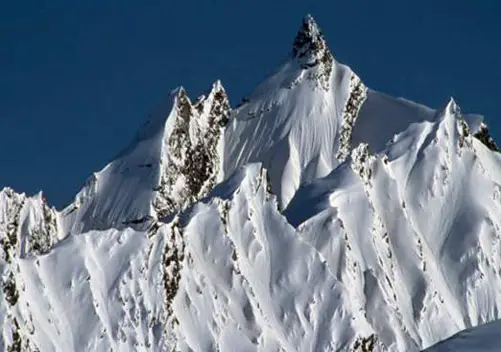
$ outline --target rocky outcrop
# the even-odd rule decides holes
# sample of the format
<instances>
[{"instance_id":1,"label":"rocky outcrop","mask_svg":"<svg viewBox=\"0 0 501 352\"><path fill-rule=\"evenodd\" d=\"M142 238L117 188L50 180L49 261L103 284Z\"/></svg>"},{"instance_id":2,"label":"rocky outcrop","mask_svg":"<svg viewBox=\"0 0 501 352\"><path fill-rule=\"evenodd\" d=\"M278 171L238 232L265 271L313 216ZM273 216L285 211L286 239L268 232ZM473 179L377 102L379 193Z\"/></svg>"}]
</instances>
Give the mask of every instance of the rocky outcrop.
<instances>
[{"instance_id":1,"label":"rocky outcrop","mask_svg":"<svg viewBox=\"0 0 501 352\"><path fill-rule=\"evenodd\" d=\"M160 181L154 203L154 207L159 218L165 217L178 211L207 194L213 187L218 180L221 162L219 152L223 128L227 124L230 113L230 107L228 98L220 82L216 82L212 90L207 97L201 96L195 104L191 103L183 88L179 90L175 101L176 119L173 123L173 128L167 139L162 161Z\"/></svg>"},{"instance_id":2,"label":"rocky outcrop","mask_svg":"<svg viewBox=\"0 0 501 352\"><path fill-rule=\"evenodd\" d=\"M20 258L35 256L48 252L58 238L57 214L55 209L48 206L42 194L30 198L15 192L9 188L5 188L0 193L0 269L2 280L2 296L5 301L6 310L3 325L3 335L8 337L4 342L6 351L37 351L36 347L31 344L26 328L32 325L30 320L19 322L16 316L15 311L26 307L19 307L19 301L20 293L25 286L20 273L19 262ZM27 311L27 316L31 320L31 314Z\"/></svg>"},{"instance_id":3,"label":"rocky outcrop","mask_svg":"<svg viewBox=\"0 0 501 352\"><path fill-rule=\"evenodd\" d=\"M328 48L322 33L315 21L311 15L307 15L303 20L303 23L296 36L293 43L293 57L297 58L300 65L303 69L315 68L315 70L311 70L309 77L318 82L325 90L329 90L329 83L334 59Z\"/></svg>"},{"instance_id":4,"label":"rocky outcrop","mask_svg":"<svg viewBox=\"0 0 501 352\"><path fill-rule=\"evenodd\" d=\"M494 151L499 152L499 149L495 142L490 135L486 124L482 123L478 132L474 134L474 137L478 139L480 141L491 150Z\"/></svg>"},{"instance_id":5,"label":"rocky outcrop","mask_svg":"<svg viewBox=\"0 0 501 352\"><path fill-rule=\"evenodd\" d=\"M352 131L361 108L367 96L367 88L356 74L352 73L350 80L350 94L346 102L343 114L343 118L340 135L339 149L336 157L341 162L345 161L352 149Z\"/></svg>"}]
</instances>

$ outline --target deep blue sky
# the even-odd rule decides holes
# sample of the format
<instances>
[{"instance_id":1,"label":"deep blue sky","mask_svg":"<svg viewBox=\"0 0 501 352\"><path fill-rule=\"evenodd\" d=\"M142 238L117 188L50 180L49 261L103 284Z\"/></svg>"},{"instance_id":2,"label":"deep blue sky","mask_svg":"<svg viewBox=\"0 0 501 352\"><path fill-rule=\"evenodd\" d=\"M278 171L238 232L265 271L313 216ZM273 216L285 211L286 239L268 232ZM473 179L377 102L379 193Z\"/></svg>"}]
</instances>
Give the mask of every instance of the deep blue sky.
<instances>
[{"instance_id":1,"label":"deep blue sky","mask_svg":"<svg viewBox=\"0 0 501 352\"><path fill-rule=\"evenodd\" d=\"M501 76L501 0L471 0L377 1L372 0L286 1L105 1L101 0L73 1L2 1L0 10L0 186L8 185L31 194L43 188L50 202L60 207L69 201L89 174L101 168L128 143L147 116L163 103L171 89L182 84L194 97L207 90L215 79L221 79L234 104L251 90L289 54L292 41L304 15L311 12L321 27L336 59L351 66L369 86L396 96L402 96L436 107L444 105L450 96L454 96L464 111L484 114L495 138L501 142L501 125L498 107Z\"/></svg>"}]
</instances>

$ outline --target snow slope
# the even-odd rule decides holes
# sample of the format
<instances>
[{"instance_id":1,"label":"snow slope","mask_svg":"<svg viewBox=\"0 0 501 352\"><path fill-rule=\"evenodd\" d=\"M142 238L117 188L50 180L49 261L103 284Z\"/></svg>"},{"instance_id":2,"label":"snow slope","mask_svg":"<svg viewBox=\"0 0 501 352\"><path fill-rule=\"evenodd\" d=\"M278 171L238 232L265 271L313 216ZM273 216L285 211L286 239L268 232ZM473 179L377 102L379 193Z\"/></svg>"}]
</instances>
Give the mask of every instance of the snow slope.
<instances>
[{"instance_id":1,"label":"snow slope","mask_svg":"<svg viewBox=\"0 0 501 352\"><path fill-rule=\"evenodd\" d=\"M239 186L230 197L218 196L218 189L207 204L197 204L188 215L183 236L187 244L185 250L186 265L181 272L181 279L178 293L173 301L173 313L179 320L179 326L175 328L182 349L234 351L237 346L246 351L267 351L274 350L297 351L334 350L350 346L358 333L371 332L367 324L353 317L346 304L349 299L344 289L334 277L320 257L319 253L300 239L294 229L278 210L276 200L267 190L266 172L257 164L253 164L236 174ZM227 187L222 188L227 194Z\"/></svg>"},{"instance_id":2,"label":"snow slope","mask_svg":"<svg viewBox=\"0 0 501 352\"><path fill-rule=\"evenodd\" d=\"M468 132L457 106L452 100L435 123L423 122L413 125L397 136L385 151L377 155L371 155L366 145L362 145L353 151L351 160L335 170L329 175L301 188L284 212L291 224L298 225L303 238L321 252L338 278L349 289L353 309L366 316L387 350L409 351L425 347L459 330L498 318L501 288L499 252L501 248L499 226L501 166L499 154L494 154Z\"/></svg>"},{"instance_id":3,"label":"snow slope","mask_svg":"<svg viewBox=\"0 0 501 352\"><path fill-rule=\"evenodd\" d=\"M102 170L92 175L71 204L59 212L47 205L41 193L31 198L7 188L0 192L0 329L0 351L281 351L420 351L466 328L501 319L501 157L480 115L464 115L453 100L439 111L402 99L393 98L366 87L351 69L334 60L314 19L307 15L294 41L290 58L233 111L220 81L215 83L209 93L192 102L181 87L172 93L170 108L149 120L132 144ZM477 340L456 338L432 348L461 345L465 350Z\"/></svg>"},{"instance_id":4,"label":"snow slope","mask_svg":"<svg viewBox=\"0 0 501 352\"><path fill-rule=\"evenodd\" d=\"M229 175L246 163L258 161L268 170L274 192L278 197L280 206L284 207L292 197L299 184L324 176L339 163L338 158L342 159L346 157L352 125L358 110L365 97L366 88L357 76L347 67L336 62L332 56L319 29L313 19L307 15L294 41L292 57L254 91L235 112L225 133L225 174Z\"/></svg>"},{"instance_id":5,"label":"snow slope","mask_svg":"<svg viewBox=\"0 0 501 352\"><path fill-rule=\"evenodd\" d=\"M421 121L434 121L437 111L403 99L396 99L367 88L356 74L348 67L337 62L330 52L320 30L311 16L306 16L293 44L292 57L276 70L274 74L257 87L234 112L234 117L225 131L225 174L230 175L245 163L259 161L268 170L273 189L282 208L287 205L300 184L325 176L349 155L351 147L363 142L368 143L375 153L382 150L393 135L403 130L411 123ZM477 115L467 115L466 119L472 130L478 131L482 117Z\"/></svg>"},{"instance_id":6,"label":"snow slope","mask_svg":"<svg viewBox=\"0 0 501 352\"><path fill-rule=\"evenodd\" d=\"M429 348L424 352L468 352L472 351L483 352L496 352L500 350L501 342L501 321L497 321L464 330L445 340Z\"/></svg>"}]
</instances>

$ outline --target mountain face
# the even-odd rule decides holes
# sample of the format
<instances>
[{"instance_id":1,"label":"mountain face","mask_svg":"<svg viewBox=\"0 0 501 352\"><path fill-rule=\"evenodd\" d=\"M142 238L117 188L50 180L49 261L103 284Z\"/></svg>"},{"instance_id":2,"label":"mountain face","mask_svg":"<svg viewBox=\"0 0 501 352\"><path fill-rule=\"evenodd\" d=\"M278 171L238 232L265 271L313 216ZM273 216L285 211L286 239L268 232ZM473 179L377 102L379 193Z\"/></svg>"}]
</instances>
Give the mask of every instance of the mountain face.
<instances>
[{"instance_id":1,"label":"mountain face","mask_svg":"<svg viewBox=\"0 0 501 352\"><path fill-rule=\"evenodd\" d=\"M42 193L31 198L5 187L0 193L0 268L2 283L0 294L0 350L15 351L417 351L430 347L429 351L456 350L481 350L480 339L469 339L465 345L461 337L438 343L456 333L501 318L501 156L481 116L464 114L453 100L438 111L407 100L393 98L366 87L352 69L335 61L314 18L306 16L295 39L288 60L232 110L222 84L216 81L208 93L192 101L182 87L172 92L168 110L151 118L128 147L102 170L92 175L70 205L60 212L46 204Z\"/></svg>"},{"instance_id":2,"label":"mountain face","mask_svg":"<svg viewBox=\"0 0 501 352\"><path fill-rule=\"evenodd\" d=\"M76 197L74 202L61 212L64 233L80 233L95 229L123 228L152 222L184 209L188 204L207 194L221 178L222 169L220 156L223 142L223 129L227 122L230 114L230 108L227 96L219 80L213 86L207 96L201 96L193 104L182 87L172 93L172 108L167 114L152 117L139 132L134 142L102 170L89 178L86 184Z\"/></svg>"},{"instance_id":3,"label":"mountain face","mask_svg":"<svg viewBox=\"0 0 501 352\"><path fill-rule=\"evenodd\" d=\"M322 35L312 18L307 16L294 41L291 58L253 92L234 112L234 116L226 130L225 137L225 174L230 175L238 169L250 162L261 162L268 171L273 192L278 196L280 208L285 207L300 184L324 176L344 159L348 154L353 123L362 104L366 97L367 89L356 75L347 67L336 62L329 51Z\"/></svg>"}]
</instances>

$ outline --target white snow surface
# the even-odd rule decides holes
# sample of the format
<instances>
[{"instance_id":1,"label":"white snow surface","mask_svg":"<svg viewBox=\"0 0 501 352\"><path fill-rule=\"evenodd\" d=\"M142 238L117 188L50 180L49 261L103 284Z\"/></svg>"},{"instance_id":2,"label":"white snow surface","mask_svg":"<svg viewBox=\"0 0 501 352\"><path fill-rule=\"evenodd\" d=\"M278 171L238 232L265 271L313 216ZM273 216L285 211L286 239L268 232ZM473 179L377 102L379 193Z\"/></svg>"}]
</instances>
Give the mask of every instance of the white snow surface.
<instances>
[{"instance_id":1,"label":"white snow surface","mask_svg":"<svg viewBox=\"0 0 501 352\"><path fill-rule=\"evenodd\" d=\"M340 147L338 140L343 120L343 111L350 92L350 77L354 74L346 66L333 62L333 70L329 77L329 89L322 88L317 81L308 78L321 68L302 69L296 60L289 60L280 69L256 89L244 104L236 110L235 115L225 133L225 174L232 174L235 170L249 162L260 161L268 171L274 191L280 199L281 206L285 206L301 183L310 181L320 176L324 176L338 164L336 154Z\"/></svg>"},{"instance_id":2,"label":"white snow surface","mask_svg":"<svg viewBox=\"0 0 501 352\"><path fill-rule=\"evenodd\" d=\"M443 341L425 350L424 352L469 352L473 351L480 352L496 352L500 351L501 341L501 322L500 320L478 326L470 329L466 329Z\"/></svg>"},{"instance_id":3,"label":"white snow surface","mask_svg":"<svg viewBox=\"0 0 501 352\"><path fill-rule=\"evenodd\" d=\"M500 323L488 324L448 338L462 330L501 319L501 156L473 136L481 129L482 116L463 114L453 100L440 111L366 88L352 70L333 59L314 20L307 15L296 38L292 57L253 92L230 116L223 87L217 81L209 93L192 103L182 88L174 91L169 112L153 117L130 146L104 168L91 176L72 204L59 212L47 205L41 193L31 198L7 188L0 192L0 350L19 351L415 351L480 351L501 350L501 342L495 338Z\"/></svg>"},{"instance_id":4,"label":"white snow surface","mask_svg":"<svg viewBox=\"0 0 501 352\"><path fill-rule=\"evenodd\" d=\"M285 212L290 223L299 227L302 238L320 251L337 277L349 290L353 309L366 316L386 350L409 351L425 347L459 330L498 318L500 281L499 191L500 172L499 155L491 152L474 137L461 135L458 108L452 100L437 121L414 124L397 136L385 151L375 156L369 154L366 148L356 148L351 161L334 170L331 174L300 189Z\"/></svg>"}]
</instances>

